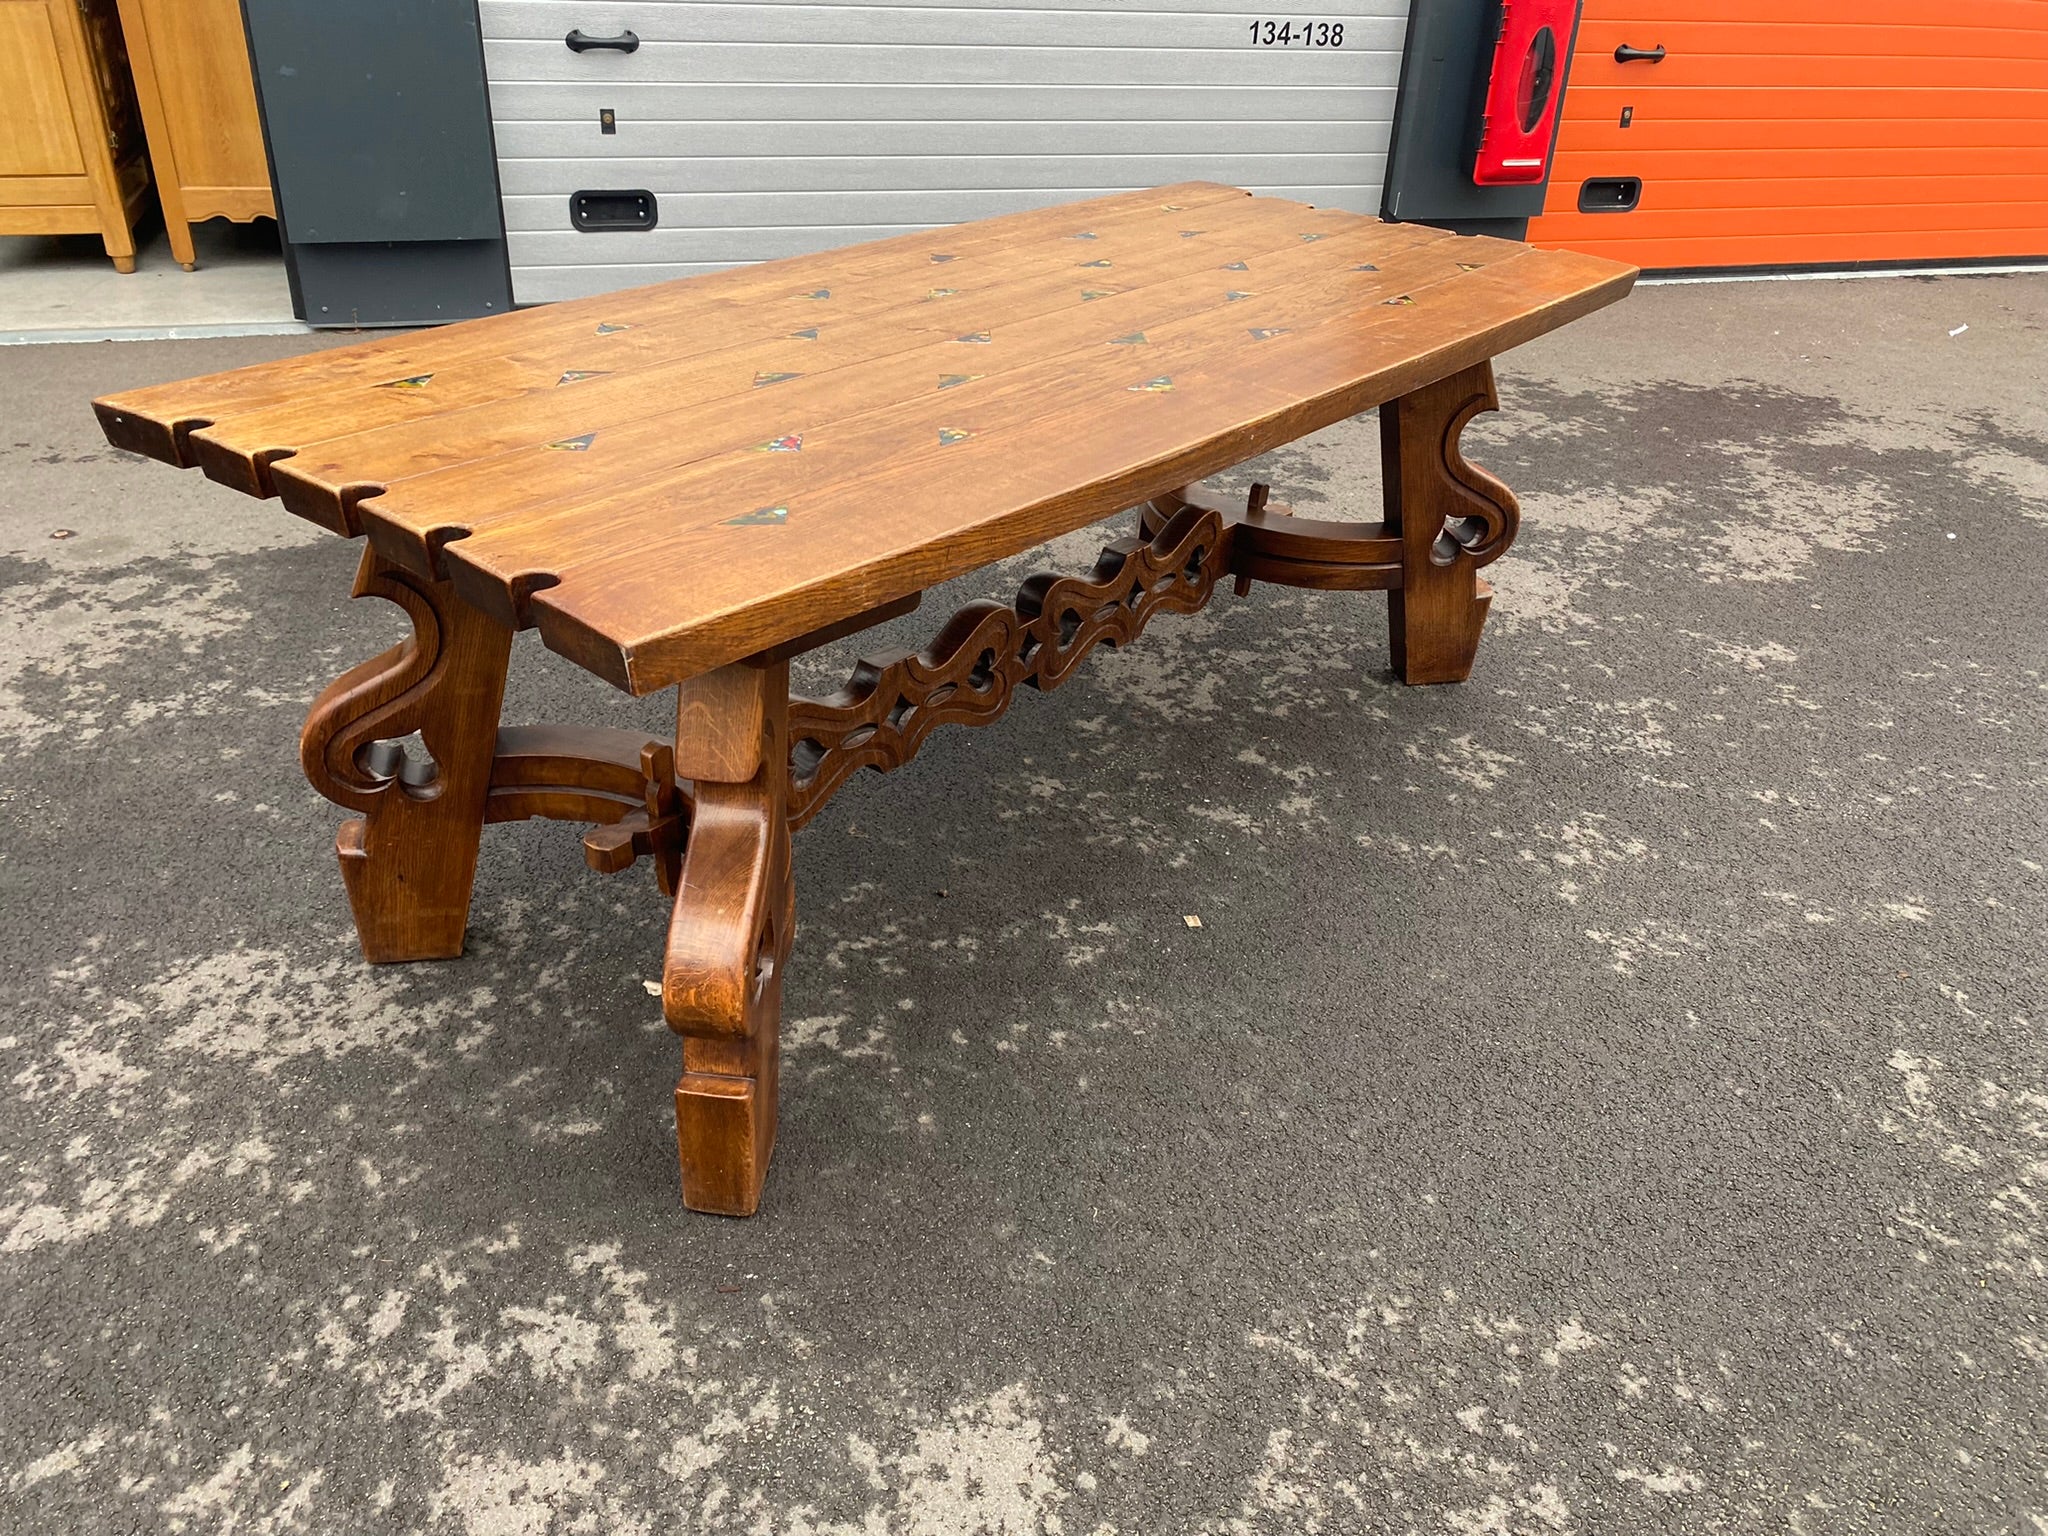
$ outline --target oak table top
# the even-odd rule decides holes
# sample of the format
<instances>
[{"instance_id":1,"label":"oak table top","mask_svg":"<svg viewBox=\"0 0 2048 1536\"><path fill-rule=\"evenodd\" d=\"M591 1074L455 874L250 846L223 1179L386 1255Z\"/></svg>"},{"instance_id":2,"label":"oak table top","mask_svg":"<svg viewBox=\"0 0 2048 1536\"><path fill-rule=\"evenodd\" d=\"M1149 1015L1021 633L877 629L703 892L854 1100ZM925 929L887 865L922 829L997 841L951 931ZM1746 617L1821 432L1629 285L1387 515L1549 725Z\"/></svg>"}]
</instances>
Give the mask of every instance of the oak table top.
<instances>
[{"instance_id":1,"label":"oak table top","mask_svg":"<svg viewBox=\"0 0 2048 1536\"><path fill-rule=\"evenodd\" d=\"M468 322L117 395L94 403L111 443L206 475L372 545L395 566L441 580L500 624L538 627L546 644L618 686L641 695L767 649L1090 523L1474 364L1619 298L1634 271L1598 258L1401 224L1188 182Z\"/></svg>"}]
</instances>

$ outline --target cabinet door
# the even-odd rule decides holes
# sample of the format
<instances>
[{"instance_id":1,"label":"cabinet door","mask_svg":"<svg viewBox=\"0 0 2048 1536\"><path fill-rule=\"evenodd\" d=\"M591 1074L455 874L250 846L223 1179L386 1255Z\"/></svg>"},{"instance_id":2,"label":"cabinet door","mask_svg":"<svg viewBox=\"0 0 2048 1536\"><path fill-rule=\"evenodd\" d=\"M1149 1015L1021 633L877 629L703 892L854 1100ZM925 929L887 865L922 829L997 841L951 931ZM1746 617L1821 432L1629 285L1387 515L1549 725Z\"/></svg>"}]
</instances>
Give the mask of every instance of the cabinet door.
<instances>
[{"instance_id":1,"label":"cabinet door","mask_svg":"<svg viewBox=\"0 0 2048 1536\"><path fill-rule=\"evenodd\" d=\"M246 218L256 209L241 206L249 201L249 189L268 189L269 177L238 0L129 0L134 14L142 23L177 177L187 202L186 217L198 221L217 214Z\"/></svg>"},{"instance_id":2,"label":"cabinet door","mask_svg":"<svg viewBox=\"0 0 2048 1536\"><path fill-rule=\"evenodd\" d=\"M0 176L79 176L87 169L78 139L64 71L46 0L0 0Z\"/></svg>"}]
</instances>

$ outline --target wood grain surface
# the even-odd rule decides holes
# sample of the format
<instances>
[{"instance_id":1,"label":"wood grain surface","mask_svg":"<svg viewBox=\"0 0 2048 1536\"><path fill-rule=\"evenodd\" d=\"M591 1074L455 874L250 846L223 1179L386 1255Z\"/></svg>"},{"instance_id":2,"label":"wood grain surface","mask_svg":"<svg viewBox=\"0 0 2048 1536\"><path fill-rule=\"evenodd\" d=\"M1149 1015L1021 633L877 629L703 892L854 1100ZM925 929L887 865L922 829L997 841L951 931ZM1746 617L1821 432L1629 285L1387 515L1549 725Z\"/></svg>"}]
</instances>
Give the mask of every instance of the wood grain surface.
<instances>
[{"instance_id":1,"label":"wood grain surface","mask_svg":"<svg viewBox=\"0 0 2048 1536\"><path fill-rule=\"evenodd\" d=\"M1131 193L487 319L96 401L109 441L206 474L348 535L366 534L381 556L511 626L538 626L546 644L629 692L646 693L759 653L1209 475L1321 427L1447 378L1627 293L1634 269L1597 258L1445 233L1198 183Z\"/></svg>"}]
</instances>

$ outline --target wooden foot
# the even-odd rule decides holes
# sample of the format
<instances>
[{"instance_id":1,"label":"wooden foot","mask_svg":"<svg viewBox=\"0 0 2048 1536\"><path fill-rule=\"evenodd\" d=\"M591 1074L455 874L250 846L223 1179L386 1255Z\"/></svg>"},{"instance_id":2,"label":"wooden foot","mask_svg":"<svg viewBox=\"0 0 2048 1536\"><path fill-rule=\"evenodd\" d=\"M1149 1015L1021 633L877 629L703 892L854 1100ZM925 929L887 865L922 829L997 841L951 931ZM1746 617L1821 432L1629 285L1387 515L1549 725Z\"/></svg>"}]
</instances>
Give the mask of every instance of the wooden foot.
<instances>
[{"instance_id":1,"label":"wooden foot","mask_svg":"<svg viewBox=\"0 0 2048 1536\"><path fill-rule=\"evenodd\" d=\"M685 682L680 688L675 764L678 775L694 782L691 821L668 939L663 988L664 1017L684 1039L683 1073L676 1090L678 1148L684 1203L693 1210L745 1217L757 1209L776 1131L781 981L795 925L787 783L788 663L783 660L734 664Z\"/></svg>"},{"instance_id":2,"label":"wooden foot","mask_svg":"<svg viewBox=\"0 0 2048 1536\"><path fill-rule=\"evenodd\" d=\"M491 778L511 634L455 597L452 587L401 570L366 548L352 595L383 597L404 609L413 622L414 635L338 679L315 701L301 736L301 761L310 783L328 799L362 814L338 830L337 853L363 953L373 963L457 957L461 952ZM418 731L432 760L413 762L397 739Z\"/></svg>"},{"instance_id":3,"label":"wooden foot","mask_svg":"<svg viewBox=\"0 0 2048 1536\"><path fill-rule=\"evenodd\" d=\"M1510 545L1520 522L1517 502L1508 488L1464 459L1457 446L1464 427L1479 412L1498 408L1490 364L1481 363L1380 407L1387 533L1401 539L1401 581L1389 595L1390 643L1393 669L1410 685L1463 681L1470 673L1492 590L1476 573Z\"/></svg>"},{"instance_id":4,"label":"wooden foot","mask_svg":"<svg viewBox=\"0 0 2048 1536\"><path fill-rule=\"evenodd\" d=\"M132 254L116 254L111 256L111 260L118 274L129 275L134 273L137 269L136 257Z\"/></svg>"}]
</instances>

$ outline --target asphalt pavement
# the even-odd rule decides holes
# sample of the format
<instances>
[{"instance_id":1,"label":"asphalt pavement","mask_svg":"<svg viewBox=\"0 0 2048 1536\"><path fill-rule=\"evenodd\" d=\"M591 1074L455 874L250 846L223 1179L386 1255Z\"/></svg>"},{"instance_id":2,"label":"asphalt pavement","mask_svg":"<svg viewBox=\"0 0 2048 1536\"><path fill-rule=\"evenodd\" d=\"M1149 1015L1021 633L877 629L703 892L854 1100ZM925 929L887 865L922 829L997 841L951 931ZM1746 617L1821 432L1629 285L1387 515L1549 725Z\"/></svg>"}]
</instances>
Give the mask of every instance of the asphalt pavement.
<instances>
[{"instance_id":1,"label":"asphalt pavement","mask_svg":"<svg viewBox=\"0 0 2048 1536\"><path fill-rule=\"evenodd\" d=\"M299 775L295 732L315 691L401 632L396 609L346 596L357 550L279 509L105 447L87 405L95 394L335 343L312 337L0 348L0 1531L877 1534L2048 1532L2048 397L2048 274L1657 288L1501 360L1503 411L1468 434L1470 454L1520 491L1525 516L1470 683L1410 691L1388 675L1383 597L1261 589L1154 629L989 729L936 738L908 769L853 782L797 840L799 927L786 987L781 1137L758 1219L692 1217L678 1204L670 1094L680 1054L654 999L666 914L646 869L598 877L564 825L491 828L462 960L373 970L356 953L330 845L340 817ZM1239 470L1317 516L1375 517L1377 431L1363 418ZM801 681L827 687L861 650L920 641L955 604L1091 561L1103 528L929 595L923 612L802 663ZM517 645L506 719L666 725L526 637Z\"/></svg>"}]
</instances>

